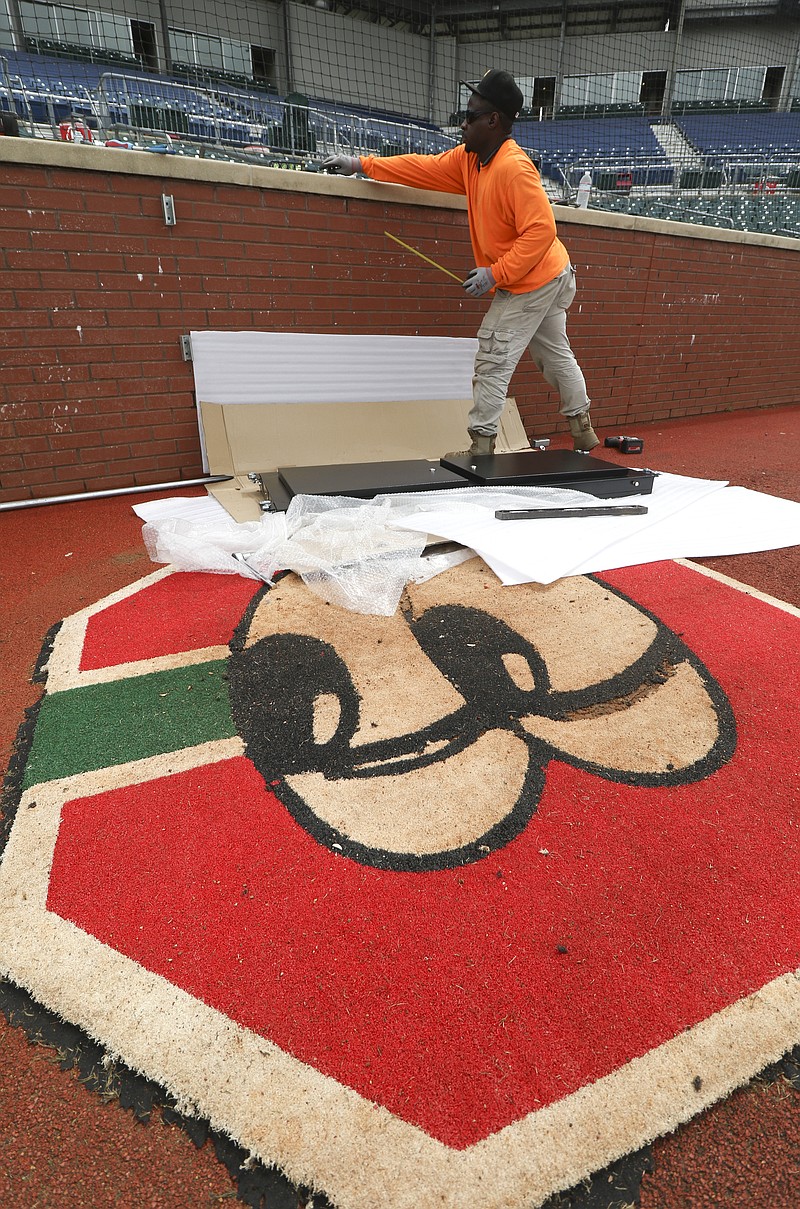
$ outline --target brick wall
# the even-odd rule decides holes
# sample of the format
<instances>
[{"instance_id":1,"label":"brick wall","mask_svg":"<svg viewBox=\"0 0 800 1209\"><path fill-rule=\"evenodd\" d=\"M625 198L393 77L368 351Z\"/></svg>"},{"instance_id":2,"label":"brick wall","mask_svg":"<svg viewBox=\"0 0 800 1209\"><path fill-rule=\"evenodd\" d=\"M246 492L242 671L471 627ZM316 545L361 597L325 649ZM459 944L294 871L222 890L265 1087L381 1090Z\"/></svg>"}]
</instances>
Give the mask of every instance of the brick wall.
<instances>
[{"instance_id":1,"label":"brick wall","mask_svg":"<svg viewBox=\"0 0 800 1209\"><path fill-rule=\"evenodd\" d=\"M374 184L202 161L170 160L148 154L6 140L0 144L0 204L3 209L0 292L4 313L0 370L0 501L169 481L201 475L191 366L183 361L179 337L193 329L242 329L473 336L486 305L463 296L458 285L385 239L387 229L460 274L472 265L462 201ZM558 210L560 229L578 271L579 293L569 318L572 342L588 380L596 426L623 431L648 420L797 401L800 361L795 302L800 293L800 241L718 232L626 217ZM531 437L562 430L555 398L528 359L518 369L511 387ZM161 194L174 197L178 224L165 226Z\"/></svg>"}]
</instances>

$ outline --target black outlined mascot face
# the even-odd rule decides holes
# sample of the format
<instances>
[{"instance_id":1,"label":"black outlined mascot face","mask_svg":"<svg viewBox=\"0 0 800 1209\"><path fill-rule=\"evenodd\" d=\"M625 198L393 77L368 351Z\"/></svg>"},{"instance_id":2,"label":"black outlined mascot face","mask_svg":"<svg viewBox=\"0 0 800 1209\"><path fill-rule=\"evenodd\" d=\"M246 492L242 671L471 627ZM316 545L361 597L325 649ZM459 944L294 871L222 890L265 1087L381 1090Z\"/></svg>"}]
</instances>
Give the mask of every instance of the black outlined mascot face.
<instances>
[{"instance_id":1,"label":"black outlined mascot face","mask_svg":"<svg viewBox=\"0 0 800 1209\"><path fill-rule=\"evenodd\" d=\"M357 615L324 604L291 574L258 599L232 644L229 680L233 716L250 760L296 820L322 844L362 863L385 869L427 871L473 862L510 841L527 825L539 802L549 762L557 759L619 782L640 786L678 785L706 777L732 757L736 728L727 698L698 659L664 623L591 576L567 579L548 586L502 587L477 557L420 585L412 585L392 618Z\"/></svg>"}]
</instances>

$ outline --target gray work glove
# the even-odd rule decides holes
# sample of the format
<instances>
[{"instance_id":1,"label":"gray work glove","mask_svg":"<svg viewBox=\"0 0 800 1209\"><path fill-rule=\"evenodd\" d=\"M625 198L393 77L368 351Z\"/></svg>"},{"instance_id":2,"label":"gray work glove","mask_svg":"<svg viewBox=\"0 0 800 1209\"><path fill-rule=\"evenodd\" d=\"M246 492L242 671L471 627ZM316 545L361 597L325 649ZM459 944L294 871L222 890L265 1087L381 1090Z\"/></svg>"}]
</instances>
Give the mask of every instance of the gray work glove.
<instances>
[{"instance_id":1,"label":"gray work glove","mask_svg":"<svg viewBox=\"0 0 800 1209\"><path fill-rule=\"evenodd\" d=\"M360 171L361 165L359 158L347 155L329 155L322 162L322 169L339 175L352 175Z\"/></svg>"},{"instance_id":2,"label":"gray work glove","mask_svg":"<svg viewBox=\"0 0 800 1209\"><path fill-rule=\"evenodd\" d=\"M466 292L475 298L479 298L491 290L495 285L495 280L491 268L477 267L469 271L466 279L462 284Z\"/></svg>"}]
</instances>

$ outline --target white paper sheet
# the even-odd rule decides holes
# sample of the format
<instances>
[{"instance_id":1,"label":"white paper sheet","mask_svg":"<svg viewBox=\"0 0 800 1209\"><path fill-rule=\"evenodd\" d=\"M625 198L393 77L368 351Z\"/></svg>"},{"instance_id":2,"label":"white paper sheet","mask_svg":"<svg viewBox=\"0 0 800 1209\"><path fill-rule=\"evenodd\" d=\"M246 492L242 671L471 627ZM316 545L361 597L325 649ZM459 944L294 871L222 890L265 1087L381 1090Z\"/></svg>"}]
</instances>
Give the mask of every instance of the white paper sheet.
<instances>
[{"instance_id":1,"label":"white paper sheet","mask_svg":"<svg viewBox=\"0 0 800 1209\"><path fill-rule=\"evenodd\" d=\"M229 520L229 515L223 506L211 495L194 497L172 497L164 499L157 499L133 505L133 511L138 517L146 522L155 522L163 520L182 519L202 523Z\"/></svg>"},{"instance_id":2,"label":"white paper sheet","mask_svg":"<svg viewBox=\"0 0 800 1209\"><path fill-rule=\"evenodd\" d=\"M663 555L650 535L663 520L687 514L679 532L688 535L694 522L689 514L702 500L726 489L726 482L663 474L656 477L651 495L599 501L590 495L583 496L586 507L599 502L610 506L632 503L644 504L649 510L645 516L636 516L538 519L515 521L497 521L492 512L479 518L474 509L465 515L433 509L396 523L460 542L476 550L505 584L529 582L549 583L572 574L630 564L624 545L631 540L637 543L633 562L655 561L661 558L685 556L685 550Z\"/></svg>"},{"instance_id":3,"label":"white paper sheet","mask_svg":"<svg viewBox=\"0 0 800 1209\"><path fill-rule=\"evenodd\" d=\"M739 487L726 487L721 491L706 495L681 512L671 515L644 530L629 535L601 551L594 551L563 575L577 575L677 558L697 558L739 554L782 548L800 544L800 504ZM529 578L520 578L517 569L491 565L504 584L531 582Z\"/></svg>"},{"instance_id":4,"label":"white paper sheet","mask_svg":"<svg viewBox=\"0 0 800 1209\"><path fill-rule=\"evenodd\" d=\"M669 558L709 557L778 549L800 544L800 503L743 488L729 486L723 491L705 497L685 513L666 518L646 533L629 538L625 543L604 552L604 566L593 570L606 569ZM587 573L582 566L572 573Z\"/></svg>"}]
</instances>

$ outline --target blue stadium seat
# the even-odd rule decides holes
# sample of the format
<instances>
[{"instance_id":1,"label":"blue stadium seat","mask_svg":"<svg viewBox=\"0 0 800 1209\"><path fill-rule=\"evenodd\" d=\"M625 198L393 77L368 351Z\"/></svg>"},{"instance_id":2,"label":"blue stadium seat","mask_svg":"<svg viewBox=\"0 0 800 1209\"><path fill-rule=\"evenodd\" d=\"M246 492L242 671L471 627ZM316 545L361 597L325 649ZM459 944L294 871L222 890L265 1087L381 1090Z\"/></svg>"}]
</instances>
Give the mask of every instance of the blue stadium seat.
<instances>
[{"instance_id":1,"label":"blue stadium seat","mask_svg":"<svg viewBox=\"0 0 800 1209\"><path fill-rule=\"evenodd\" d=\"M543 174L560 181L562 172L587 168L607 172L631 171L633 184L665 184L671 182L673 169L648 120L640 115L620 118L589 118L581 120L565 119L554 121L519 122L515 131L517 141L528 150L536 151L541 158Z\"/></svg>"},{"instance_id":2,"label":"blue stadium seat","mask_svg":"<svg viewBox=\"0 0 800 1209\"><path fill-rule=\"evenodd\" d=\"M747 114L685 115L676 120L676 124L692 145L703 154L725 161L747 156L760 156L764 158L796 158L800 156L800 113L749 113Z\"/></svg>"}]
</instances>

